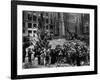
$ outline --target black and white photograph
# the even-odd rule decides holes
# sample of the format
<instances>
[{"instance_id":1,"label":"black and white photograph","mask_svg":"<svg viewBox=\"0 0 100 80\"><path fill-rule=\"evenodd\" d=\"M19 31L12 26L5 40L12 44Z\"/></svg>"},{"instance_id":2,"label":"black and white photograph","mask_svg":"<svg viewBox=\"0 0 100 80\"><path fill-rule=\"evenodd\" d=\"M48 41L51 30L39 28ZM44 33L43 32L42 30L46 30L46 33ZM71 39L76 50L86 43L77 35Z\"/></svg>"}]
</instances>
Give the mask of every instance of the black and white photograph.
<instances>
[{"instance_id":1,"label":"black and white photograph","mask_svg":"<svg viewBox=\"0 0 100 80\"><path fill-rule=\"evenodd\" d=\"M22 47L23 54L22 52L23 58L22 56L23 61L23 65L22 65L24 69L35 68L41 68L58 67L62 67L81 66L89 66L90 64L90 41L89 43L90 36L89 38L90 32L89 33L90 23L90 14L82 13L72 13L56 12L52 12L34 11L24 11L22 12L23 18L23 22L22 31L23 29L22 35L23 43L22 41L23 49Z\"/></svg>"},{"instance_id":2,"label":"black and white photograph","mask_svg":"<svg viewBox=\"0 0 100 80\"><path fill-rule=\"evenodd\" d=\"M68 4L54 3L39 2L15 1L16 2L12 2L12 34L12 53L11 57L12 65L11 63L12 69L12 78L29 78L50 77L65 76L80 75L97 74L97 41L96 43L97 37L96 33L97 29L97 6L89 5Z\"/></svg>"}]
</instances>

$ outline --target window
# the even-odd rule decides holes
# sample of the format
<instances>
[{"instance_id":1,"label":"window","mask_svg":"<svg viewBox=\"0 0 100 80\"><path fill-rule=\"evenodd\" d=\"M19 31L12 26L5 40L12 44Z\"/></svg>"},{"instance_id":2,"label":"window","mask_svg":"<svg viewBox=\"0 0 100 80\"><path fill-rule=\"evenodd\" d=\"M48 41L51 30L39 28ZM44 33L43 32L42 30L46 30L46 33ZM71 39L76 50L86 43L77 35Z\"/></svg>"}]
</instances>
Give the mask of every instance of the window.
<instances>
[{"instance_id":1,"label":"window","mask_svg":"<svg viewBox=\"0 0 100 80\"><path fill-rule=\"evenodd\" d=\"M31 34L33 32L30 30L28 30L28 34Z\"/></svg>"},{"instance_id":2,"label":"window","mask_svg":"<svg viewBox=\"0 0 100 80\"><path fill-rule=\"evenodd\" d=\"M51 24L50 29L53 30L53 26Z\"/></svg>"},{"instance_id":3,"label":"window","mask_svg":"<svg viewBox=\"0 0 100 80\"><path fill-rule=\"evenodd\" d=\"M28 23L28 28L32 28L32 24L30 23Z\"/></svg>"},{"instance_id":4,"label":"window","mask_svg":"<svg viewBox=\"0 0 100 80\"><path fill-rule=\"evenodd\" d=\"M48 19L46 19L46 23L48 23Z\"/></svg>"},{"instance_id":5,"label":"window","mask_svg":"<svg viewBox=\"0 0 100 80\"><path fill-rule=\"evenodd\" d=\"M31 37L32 35L32 30L28 30L28 36Z\"/></svg>"},{"instance_id":6,"label":"window","mask_svg":"<svg viewBox=\"0 0 100 80\"><path fill-rule=\"evenodd\" d=\"M36 28L36 24L32 24L34 25L32 26Z\"/></svg>"},{"instance_id":7,"label":"window","mask_svg":"<svg viewBox=\"0 0 100 80\"><path fill-rule=\"evenodd\" d=\"M33 15L33 21L36 21L36 17L37 16Z\"/></svg>"},{"instance_id":8,"label":"window","mask_svg":"<svg viewBox=\"0 0 100 80\"><path fill-rule=\"evenodd\" d=\"M36 33L36 30L34 30L33 33Z\"/></svg>"},{"instance_id":9,"label":"window","mask_svg":"<svg viewBox=\"0 0 100 80\"><path fill-rule=\"evenodd\" d=\"M48 26L46 26L46 29L48 29Z\"/></svg>"},{"instance_id":10,"label":"window","mask_svg":"<svg viewBox=\"0 0 100 80\"><path fill-rule=\"evenodd\" d=\"M32 20L32 15L30 14L28 14L28 20L32 21L30 20Z\"/></svg>"}]
</instances>

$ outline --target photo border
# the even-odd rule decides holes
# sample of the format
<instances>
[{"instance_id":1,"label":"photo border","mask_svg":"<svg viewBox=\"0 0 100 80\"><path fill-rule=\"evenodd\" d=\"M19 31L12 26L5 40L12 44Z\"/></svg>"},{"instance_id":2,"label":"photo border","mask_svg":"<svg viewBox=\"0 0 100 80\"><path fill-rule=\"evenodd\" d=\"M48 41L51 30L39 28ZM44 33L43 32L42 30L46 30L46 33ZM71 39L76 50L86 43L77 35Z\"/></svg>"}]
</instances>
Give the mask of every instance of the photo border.
<instances>
[{"instance_id":1,"label":"photo border","mask_svg":"<svg viewBox=\"0 0 100 80\"><path fill-rule=\"evenodd\" d=\"M84 75L97 74L97 6L95 5L88 5L72 4L56 3L41 2L25 1L11 1L11 78L13 79L17 79L32 78L38 78L47 77L51 77L66 76L71 76L80 75ZM95 52L94 61L94 71L87 71L77 72L73 72L57 73L41 74L36 74L32 75L34 74L28 75L17 75L17 5L28 5L43 6L56 7L60 7L67 8L65 7L70 8L75 8L90 9L94 9L94 27L95 25L94 30L94 54Z\"/></svg>"}]
</instances>

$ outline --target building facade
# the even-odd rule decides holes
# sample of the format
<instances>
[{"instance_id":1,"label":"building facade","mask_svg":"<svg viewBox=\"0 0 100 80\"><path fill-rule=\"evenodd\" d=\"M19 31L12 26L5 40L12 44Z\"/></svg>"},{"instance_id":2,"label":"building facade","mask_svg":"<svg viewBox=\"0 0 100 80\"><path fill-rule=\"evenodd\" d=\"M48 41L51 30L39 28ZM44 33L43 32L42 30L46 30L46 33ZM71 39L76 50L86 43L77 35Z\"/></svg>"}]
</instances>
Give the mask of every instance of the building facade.
<instances>
[{"instance_id":1,"label":"building facade","mask_svg":"<svg viewBox=\"0 0 100 80\"><path fill-rule=\"evenodd\" d=\"M74 33L80 35L78 36L83 36L87 35L89 38L89 14L72 13L67 13L51 12L47 12L31 11L23 11L23 36L29 36L29 35L33 37L34 37L34 34L39 34L37 33L41 34L41 31L46 32L46 31L53 34L56 37L65 37L69 38L70 34L70 33Z\"/></svg>"},{"instance_id":2,"label":"building facade","mask_svg":"<svg viewBox=\"0 0 100 80\"><path fill-rule=\"evenodd\" d=\"M57 30L55 28L56 24L55 21L56 23L55 19L56 21L57 13L49 12L39 12L27 11L23 11L23 36L26 36L30 34L34 34L36 31L37 30L44 31L55 32L57 32L53 30Z\"/></svg>"}]
</instances>

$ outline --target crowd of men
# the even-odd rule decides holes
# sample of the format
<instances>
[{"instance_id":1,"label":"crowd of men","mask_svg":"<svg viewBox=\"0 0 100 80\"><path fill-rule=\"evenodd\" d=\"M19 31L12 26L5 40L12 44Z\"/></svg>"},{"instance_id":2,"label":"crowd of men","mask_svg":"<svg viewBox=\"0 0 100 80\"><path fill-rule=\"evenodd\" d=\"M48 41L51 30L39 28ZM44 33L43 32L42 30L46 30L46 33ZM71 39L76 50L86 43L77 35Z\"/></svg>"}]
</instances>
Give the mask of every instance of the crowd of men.
<instances>
[{"instance_id":1,"label":"crowd of men","mask_svg":"<svg viewBox=\"0 0 100 80\"><path fill-rule=\"evenodd\" d=\"M46 66L48 65L55 64L59 65L62 64L66 64L80 66L84 64L84 65L88 63L89 61L89 47L85 44L86 43L82 44L78 42L70 41L66 43L62 46L61 45L57 45L53 50L51 47L51 45L49 45L49 41L45 40L42 40L38 42L34 45L31 43L30 44L27 48L24 44L23 49L23 62L25 62L25 58L28 57L28 63L32 63L32 60L33 62L36 58L37 60L37 64L40 65Z\"/></svg>"},{"instance_id":2,"label":"crowd of men","mask_svg":"<svg viewBox=\"0 0 100 80\"><path fill-rule=\"evenodd\" d=\"M85 43L87 42L83 42L79 40L74 41L76 40L74 39L73 41L73 39L68 41L62 45L56 45L56 47L54 48L51 47L53 46L49 44L49 40L53 39L49 37L48 37L47 33L43 33L45 32L41 33L40 38L36 42L34 45L33 37L31 40L29 36L28 40L23 43L23 63L26 63L26 56L28 61L27 62L33 65L36 63L38 64L36 65L41 65L45 66L52 65L58 64L56 65L64 64L68 64L72 66L79 66L88 64L88 66L90 61L89 57L90 59L89 52L89 46ZM35 63L32 62L35 61Z\"/></svg>"}]
</instances>

